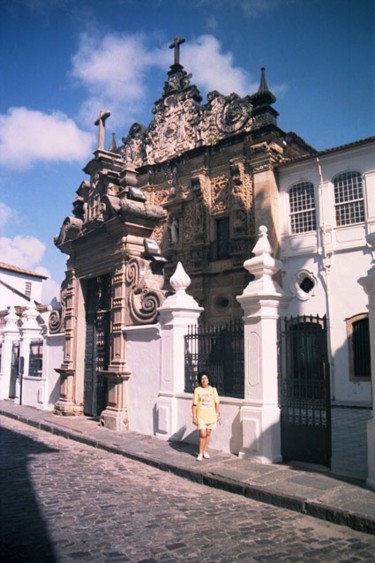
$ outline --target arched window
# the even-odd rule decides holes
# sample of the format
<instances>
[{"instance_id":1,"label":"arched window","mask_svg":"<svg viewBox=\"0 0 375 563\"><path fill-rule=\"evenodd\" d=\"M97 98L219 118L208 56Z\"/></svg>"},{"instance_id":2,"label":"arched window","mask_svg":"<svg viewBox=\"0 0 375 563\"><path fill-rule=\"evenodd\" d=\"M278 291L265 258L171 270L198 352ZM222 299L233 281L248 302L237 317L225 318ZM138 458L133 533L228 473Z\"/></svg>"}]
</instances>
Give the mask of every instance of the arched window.
<instances>
[{"instance_id":1,"label":"arched window","mask_svg":"<svg viewBox=\"0 0 375 563\"><path fill-rule=\"evenodd\" d=\"M336 225L341 226L359 223L364 221L365 219L364 201L361 175L357 172L352 171L341 174L334 179L334 191L336 215Z\"/></svg>"},{"instance_id":2,"label":"arched window","mask_svg":"<svg viewBox=\"0 0 375 563\"><path fill-rule=\"evenodd\" d=\"M314 187L312 183L308 182L303 182L292 186L289 190L290 211L291 233L294 234L316 230L316 219L315 206Z\"/></svg>"}]
</instances>

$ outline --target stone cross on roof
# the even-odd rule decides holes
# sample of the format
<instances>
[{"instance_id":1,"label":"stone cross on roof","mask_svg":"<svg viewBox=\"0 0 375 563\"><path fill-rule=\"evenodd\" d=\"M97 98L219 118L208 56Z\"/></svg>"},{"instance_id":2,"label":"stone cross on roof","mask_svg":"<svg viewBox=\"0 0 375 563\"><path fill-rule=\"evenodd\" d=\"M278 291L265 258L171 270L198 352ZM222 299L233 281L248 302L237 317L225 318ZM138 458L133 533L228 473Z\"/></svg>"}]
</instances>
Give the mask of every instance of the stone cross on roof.
<instances>
[{"instance_id":1,"label":"stone cross on roof","mask_svg":"<svg viewBox=\"0 0 375 563\"><path fill-rule=\"evenodd\" d=\"M98 138L98 147L99 151L104 149L105 137L105 122L108 117L110 117L111 113L110 111L106 110L101 110L99 114L99 116L95 122L95 125L99 127Z\"/></svg>"},{"instance_id":2,"label":"stone cross on roof","mask_svg":"<svg viewBox=\"0 0 375 563\"><path fill-rule=\"evenodd\" d=\"M184 43L186 39L176 36L173 41L169 46L170 49L174 49L174 64L179 66L180 62L180 44Z\"/></svg>"}]
</instances>

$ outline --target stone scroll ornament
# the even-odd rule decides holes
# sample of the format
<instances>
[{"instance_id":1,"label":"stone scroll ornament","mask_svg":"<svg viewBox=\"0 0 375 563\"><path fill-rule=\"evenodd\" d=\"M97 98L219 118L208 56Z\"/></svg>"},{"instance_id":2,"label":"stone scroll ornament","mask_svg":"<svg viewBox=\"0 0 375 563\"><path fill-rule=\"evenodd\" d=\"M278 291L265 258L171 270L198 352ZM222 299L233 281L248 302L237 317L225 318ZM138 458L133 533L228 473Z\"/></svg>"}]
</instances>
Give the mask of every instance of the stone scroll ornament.
<instances>
[{"instance_id":1,"label":"stone scroll ornament","mask_svg":"<svg viewBox=\"0 0 375 563\"><path fill-rule=\"evenodd\" d=\"M146 260L136 258L132 258L127 265L125 273L125 281L128 291L128 308L132 321L137 324L150 324L155 322L158 314L158 310L165 298L165 293L156 285L163 282L163 280L156 280L150 269L149 264ZM156 287L149 287L154 284Z\"/></svg>"}]
</instances>

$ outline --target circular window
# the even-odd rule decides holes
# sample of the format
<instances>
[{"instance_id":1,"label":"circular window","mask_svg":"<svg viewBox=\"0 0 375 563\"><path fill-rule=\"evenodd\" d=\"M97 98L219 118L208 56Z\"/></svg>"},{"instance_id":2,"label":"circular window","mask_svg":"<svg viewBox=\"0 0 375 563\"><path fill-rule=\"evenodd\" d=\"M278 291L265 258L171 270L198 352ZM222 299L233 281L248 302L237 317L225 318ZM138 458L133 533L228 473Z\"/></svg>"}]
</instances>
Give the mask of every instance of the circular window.
<instances>
[{"instance_id":1,"label":"circular window","mask_svg":"<svg viewBox=\"0 0 375 563\"><path fill-rule=\"evenodd\" d=\"M306 293L310 293L313 289L315 287L315 283L314 282L311 278L306 276L306 277L303 278L299 285L300 289Z\"/></svg>"},{"instance_id":2,"label":"circular window","mask_svg":"<svg viewBox=\"0 0 375 563\"><path fill-rule=\"evenodd\" d=\"M315 290L317 286L317 280L313 273L307 270L301 270L296 274L294 275L290 285L290 288L296 297L302 301L308 300L315 295Z\"/></svg>"}]
</instances>

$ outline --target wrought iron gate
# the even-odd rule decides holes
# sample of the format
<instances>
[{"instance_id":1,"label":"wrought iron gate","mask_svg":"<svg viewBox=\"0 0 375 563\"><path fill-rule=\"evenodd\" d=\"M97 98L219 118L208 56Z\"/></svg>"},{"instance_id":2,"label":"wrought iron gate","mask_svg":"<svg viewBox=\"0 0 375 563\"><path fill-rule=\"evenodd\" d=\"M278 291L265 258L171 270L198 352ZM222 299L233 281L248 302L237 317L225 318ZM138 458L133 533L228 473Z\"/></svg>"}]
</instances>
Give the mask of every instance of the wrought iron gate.
<instances>
[{"instance_id":1,"label":"wrought iron gate","mask_svg":"<svg viewBox=\"0 0 375 563\"><path fill-rule=\"evenodd\" d=\"M280 384L279 389L281 413L281 432L282 454L284 460L289 461L293 460L322 465L330 467L331 455L331 436L330 383L327 347L327 317L311 316L299 316L281 320L279 345L280 355Z\"/></svg>"},{"instance_id":2,"label":"wrought iron gate","mask_svg":"<svg viewBox=\"0 0 375 563\"><path fill-rule=\"evenodd\" d=\"M106 407L107 381L102 372L108 368L110 351L110 321L111 299L111 277L108 275L92 279L87 282L86 301L86 337L85 360L84 387L84 413L87 415L98 416Z\"/></svg>"}]
</instances>

